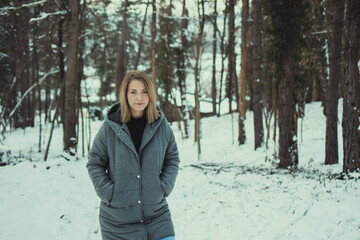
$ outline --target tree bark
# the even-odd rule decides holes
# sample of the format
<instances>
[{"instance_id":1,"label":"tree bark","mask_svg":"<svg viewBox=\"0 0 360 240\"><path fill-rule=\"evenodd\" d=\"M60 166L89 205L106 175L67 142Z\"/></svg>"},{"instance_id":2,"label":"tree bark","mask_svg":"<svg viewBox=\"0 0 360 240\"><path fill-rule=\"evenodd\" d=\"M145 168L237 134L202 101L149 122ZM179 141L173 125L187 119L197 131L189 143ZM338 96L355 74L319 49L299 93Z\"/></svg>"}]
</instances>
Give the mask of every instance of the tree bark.
<instances>
[{"instance_id":1,"label":"tree bark","mask_svg":"<svg viewBox=\"0 0 360 240\"><path fill-rule=\"evenodd\" d=\"M195 142L197 143L198 155L198 160L200 160L201 154L201 143L200 138L201 140L200 131L201 118L200 111L199 93L200 85L200 71L199 62L203 51L202 40L203 33L204 29L205 19L204 0L197 0L198 7L199 25L199 30L197 38L195 40L195 65L194 69L195 81L195 94L194 92L195 100Z\"/></svg>"},{"instance_id":2,"label":"tree bark","mask_svg":"<svg viewBox=\"0 0 360 240\"><path fill-rule=\"evenodd\" d=\"M156 40L156 21L157 15L156 0L152 0L152 8L153 12L152 12L151 31L151 50L152 62L151 60L152 66L152 81L156 84L157 80L156 82L157 75L156 77Z\"/></svg>"},{"instance_id":3,"label":"tree bark","mask_svg":"<svg viewBox=\"0 0 360 240\"><path fill-rule=\"evenodd\" d=\"M325 164L334 164L338 163L338 137L337 139L338 131L337 132L338 124L338 108L339 88L339 84L341 76L341 62L342 40L342 34L344 11L344 4L345 0L332 0L331 3L334 16L332 23L331 43L329 48L330 56L330 71L329 80L326 93L327 98L326 119L326 149Z\"/></svg>"},{"instance_id":4,"label":"tree bark","mask_svg":"<svg viewBox=\"0 0 360 240\"><path fill-rule=\"evenodd\" d=\"M242 10L241 17L242 15L241 42L241 68L239 80L239 90L240 88L239 97L239 120L238 118L239 129L238 144L244 144L246 139L245 125L246 113L246 104L245 100L246 94L246 90L247 68L247 35L248 29L249 7L249 0L242 0Z\"/></svg>"},{"instance_id":5,"label":"tree bark","mask_svg":"<svg viewBox=\"0 0 360 240\"><path fill-rule=\"evenodd\" d=\"M221 58L221 62L220 81L218 106L218 112L217 117L220 117L221 108L222 96L223 83L224 69L224 62L226 58L225 41L224 41L226 29L226 22L228 14L226 10L224 13L225 14L223 22L223 29L221 34L219 31L220 39L220 44Z\"/></svg>"},{"instance_id":6,"label":"tree bark","mask_svg":"<svg viewBox=\"0 0 360 240\"><path fill-rule=\"evenodd\" d=\"M260 0L252 0L253 5L254 23L253 38L254 36L253 45L253 77L254 79L252 83L253 95L252 101L253 101L254 122L255 150L262 146L264 133L263 132L262 106L262 84L261 73L262 57L261 34L261 30L262 14L261 9Z\"/></svg>"},{"instance_id":7,"label":"tree bark","mask_svg":"<svg viewBox=\"0 0 360 240\"><path fill-rule=\"evenodd\" d=\"M344 155L343 162L343 172L347 174L347 173L355 171L360 171L360 164L359 153L360 149L359 126L359 89L359 83L360 79L359 74L359 66L358 66L360 46L360 1L356 0L346 0L346 30L345 65L344 99L343 100L343 118L342 122L343 132L343 151Z\"/></svg>"},{"instance_id":8,"label":"tree bark","mask_svg":"<svg viewBox=\"0 0 360 240\"><path fill-rule=\"evenodd\" d=\"M122 28L122 35L121 33L122 39L122 43L117 55L116 66L116 80L115 91L117 97L122 81L125 76L127 69L127 53L126 49L127 33L127 14L128 0L125 0L123 4L124 10L123 9Z\"/></svg>"},{"instance_id":9,"label":"tree bark","mask_svg":"<svg viewBox=\"0 0 360 240\"><path fill-rule=\"evenodd\" d=\"M294 91L294 82L295 52L295 45L294 43L288 46L287 54L283 59L282 64L282 68L284 72L284 75L281 79L279 87L278 113L279 129L279 156L280 160L279 167L284 168L293 167L297 165L298 161L297 146L296 137L294 115L294 101L293 97Z\"/></svg>"},{"instance_id":10,"label":"tree bark","mask_svg":"<svg viewBox=\"0 0 360 240\"><path fill-rule=\"evenodd\" d=\"M146 6L146 8L142 24L142 28L140 37L138 43L138 51L136 57L134 68L136 70L138 67L139 62L141 54L143 42L143 38L145 30L146 21L147 17L148 8L150 1L151 0L148 0Z\"/></svg>"},{"instance_id":11,"label":"tree bark","mask_svg":"<svg viewBox=\"0 0 360 240\"><path fill-rule=\"evenodd\" d=\"M213 22L213 49L212 68L212 99L213 113L215 116L216 112L216 97L217 93L216 82L216 65L217 45L217 14L218 16L217 9L217 0L215 0L214 3Z\"/></svg>"},{"instance_id":12,"label":"tree bark","mask_svg":"<svg viewBox=\"0 0 360 240\"><path fill-rule=\"evenodd\" d=\"M229 16L228 29L228 73L228 87L227 92L228 90L229 106L229 113L233 112L232 111L232 100L234 92L233 85L235 83L236 79L236 73L235 52L235 29L234 18L235 20L234 8L235 0L229 0L227 1L228 5Z\"/></svg>"},{"instance_id":13,"label":"tree bark","mask_svg":"<svg viewBox=\"0 0 360 240\"><path fill-rule=\"evenodd\" d=\"M187 39L185 33L186 30L188 25L188 21L187 19L188 15L188 11L186 8L186 0L183 0L182 16L181 25L181 35L180 33L181 47L178 53L179 60L178 61L178 69L177 73L179 82L179 87L181 98L181 111L183 119L184 127L184 138L188 138L189 136L188 132L189 126L189 112L186 101L186 80L185 59L187 47Z\"/></svg>"},{"instance_id":14,"label":"tree bark","mask_svg":"<svg viewBox=\"0 0 360 240\"><path fill-rule=\"evenodd\" d=\"M67 67L65 87L66 96L65 101L65 117L64 126L65 130L64 137L64 150L70 154L74 156L77 143L76 128L77 119L76 118L77 113L76 111L77 107L77 103L76 98L78 78L77 65L77 61L79 41L79 0L75 0L73 1L69 1L70 17L67 36L67 59L66 63Z\"/></svg>"}]
</instances>

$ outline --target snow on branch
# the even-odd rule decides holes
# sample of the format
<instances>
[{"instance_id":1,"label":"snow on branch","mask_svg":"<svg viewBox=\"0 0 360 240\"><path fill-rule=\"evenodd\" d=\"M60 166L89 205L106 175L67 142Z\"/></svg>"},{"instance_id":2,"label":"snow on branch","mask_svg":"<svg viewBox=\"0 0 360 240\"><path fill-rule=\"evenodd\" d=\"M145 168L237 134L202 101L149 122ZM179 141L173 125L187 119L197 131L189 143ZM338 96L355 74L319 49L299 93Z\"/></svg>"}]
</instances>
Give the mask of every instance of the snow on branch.
<instances>
[{"instance_id":1,"label":"snow on branch","mask_svg":"<svg viewBox=\"0 0 360 240\"><path fill-rule=\"evenodd\" d=\"M48 1L50 0L42 0L40 1L34 2L32 3L24 4L18 7L14 7L8 6L9 7L0 8L0 16L3 15L9 14L8 13L9 11L13 11L18 10L22 8L28 8L43 4L47 2Z\"/></svg>"},{"instance_id":2,"label":"snow on branch","mask_svg":"<svg viewBox=\"0 0 360 240\"><path fill-rule=\"evenodd\" d=\"M36 18L31 18L29 22L30 23L36 22L39 21L44 20L48 17L51 16L62 15L66 15L67 12L64 10L62 11L55 12L49 13L41 12L40 16Z\"/></svg>"},{"instance_id":3,"label":"snow on branch","mask_svg":"<svg viewBox=\"0 0 360 240\"><path fill-rule=\"evenodd\" d=\"M8 119L10 119L19 107L20 106L22 102L25 98L33 89L44 81L48 76L59 72L59 70L55 70L47 73L36 83L29 88L24 94L13 110L11 112L9 115Z\"/></svg>"},{"instance_id":4,"label":"snow on branch","mask_svg":"<svg viewBox=\"0 0 360 240\"><path fill-rule=\"evenodd\" d=\"M9 58L9 56L7 54L0 52L0 60L5 58Z\"/></svg>"},{"instance_id":5,"label":"snow on branch","mask_svg":"<svg viewBox=\"0 0 360 240\"><path fill-rule=\"evenodd\" d=\"M326 30L322 30L324 31L313 32L310 34L314 35L318 35L331 33L331 31Z\"/></svg>"}]
</instances>

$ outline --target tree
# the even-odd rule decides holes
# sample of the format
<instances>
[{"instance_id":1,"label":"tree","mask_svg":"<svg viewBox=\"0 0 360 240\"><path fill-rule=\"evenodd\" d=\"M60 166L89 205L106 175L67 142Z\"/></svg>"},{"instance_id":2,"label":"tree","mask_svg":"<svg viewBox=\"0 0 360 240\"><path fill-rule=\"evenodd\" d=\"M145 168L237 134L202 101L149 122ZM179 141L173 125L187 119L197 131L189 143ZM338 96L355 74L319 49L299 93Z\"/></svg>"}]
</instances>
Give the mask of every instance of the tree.
<instances>
[{"instance_id":1,"label":"tree","mask_svg":"<svg viewBox=\"0 0 360 240\"><path fill-rule=\"evenodd\" d=\"M344 95L343 104L343 115L342 119L343 135L343 150L344 154L343 163L343 172L347 174L348 172L360 171L360 147L359 118L360 109L359 98L359 82L360 80L358 64L360 56L360 1L354 0L346 0L346 30L345 57L344 61L345 67Z\"/></svg>"},{"instance_id":2,"label":"tree","mask_svg":"<svg viewBox=\"0 0 360 240\"><path fill-rule=\"evenodd\" d=\"M66 62L67 68L66 74L65 91L66 96L65 101L64 138L64 150L68 152L72 155L75 154L74 150L76 149L77 141L76 129L77 121L76 115L77 105L76 97L78 82L77 60L78 54L80 25L79 24L79 0L69 1L70 18L67 35L67 50L66 52L67 58Z\"/></svg>"},{"instance_id":3,"label":"tree","mask_svg":"<svg viewBox=\"0 0 360 240\"><path fill-rule=\"evenodd\" d=\"M187 29L188 23L188 11L186 8L186 0L183 0L182 15L180 26L180 39L181 43L180 47L176 49L177 59L177 69L176 73L178 78L178 82L181 99L181 107L180 107L183 119L184 125L184 139L189 137L188 131L189 125L189 121L188 123L189 118L188 109L186 99L186 74L185 59L187 55L186 53L188 48L188 41L185 33Z\"/></svg>"},{"instance_id":4,"label":"tree","mask_svg":"<svg viewBox=\"0 0 360 240\"><path fill-rule=\"evenodd\" d=\"M116 79L115 92L117 96L117 94L120 88L122 81L125 76L127 69L127 18L128 4L128 0L123 1L122 23L121 40L121 45L118 52L117 56L116 65Z\"/></svg>"},{"instance_id":5,"label":"tree","mask_svg":"<svg viewBox=\"0 0 360 240\"><path fill-rule=\"evenodd\" d=\"M150 1L151 0L148 0L146 4L146 8L143 20L142 25L141 33L138 42L138 51L136 57L135 63L134 65L134 69L137 69L138 67L141 54L143 43L145 28L147 17L148 8Z\"/></svg>"},{"instance_id":6,"label":"tree","mask_svg":"<svg viewBox=\"0 0 360 240\"><path fill-rule=\"evenodd\" d=\"M158 88L162 89L164 94L159 95L163 110L166 116L170 111L170 97L172 90L175 85L174 83L175 71L175 47L176 31L176 27L174 19L172 15L172 10L174 7L171 0L169 4L167 5L164 0L161 0L160 2L158 22L159 28L159 35L160 37L157 43L157 53L156 66L158 82Z\"/></svg>"},{"instance_id":7,"label":"tree","mask_svg":"<svg viewBox=\"0 0 360 240\"><path fill-rule=\"evenodd\" d=\"M201 140L200 131L201 118L200 111L199 91L200 89L200 73L201 69L199 65L200 58L203 52L203 36L205 21L205 13L204 0L197 0L198 12L198 20L199 28L196 39L195 40L195 64L194 68L195 86L195 90L194 94L195 98L195 132L194 136L197 143L198 155L198 159L200 159L201 153L201 147L200 138Z\"/></svg>"},{"instance_id":8,"label":"tree","mask_svg":"<svg viewBox=\"0 0 360 240\"><path fill-rule=\"evenodd\" d=\"M272 36L273 61L276 63L276 72L279 79L278 119L279 121L279 156L280 160L279 165L280 168L296 167L298 163L297 142L297 135L295 122L296 120L294 98L295 64L296 50L301 50L298 48L302 37L302 26L307 5L300 0L288 1L285 0L273 1L268 0L266 4L266 10L271 19L271 23L269 27L269 31Z\"/></svg>"},{"instance_id":9,"label":"tree","mask_svg":"<svg viewBox=\"0 0 360 240\"><path fill-rule=\"evenodd\" d=\"M241 25L241 68L239 80L239 91L240 89L239 96L239 117L238 121L239 127L239 133L238 140L239 144L244 144L246 139L245 125L246 111L246 104L245 100L246 94L246 90L247 68L247 35L248 29L249 7L249 0L242 0Z\"/></svg>"},{"instance_id":10,"label":"tree","mask_svg":"<svg viewBox=\"0 0 360 240\"><path fill-rule=\"evenodd\" d=\"M344 15L344 0L337 1L333 0L330 2L332 13L333 13L331 38L329 51L330 55L329 59L330 61L330 65L329 72L330 70L329 81L327 86L326 97L326 139L325 164L333 164L338 163L338 142L337 138L338 132L337 130L338 126L338 108L339 88L339 84L341 76L341 62L342 40L343 17Z\"/></svg>"},{"instance_id":11,"label":"tree","mask_svg":"<svg viewBox=\"0 0 360 240\"><path fill-rule=\"evenodd\" d=\"M228 29L228 75L229 73L227 80L228 80L227 87L227 93L229 101L229 113L233 112L232 111L232 100L234 92L234 86L235 88L235 92L238 92L237 82L236 79L236 67L235 46L235 17L234 10L235 0L228 0L227 2L229 14Z\"/></svg>"},{"instance_id":12,"label":"tree","mask_svg":"<svg viewBox=\"0 0 360 240\"><path fill-rule=\"evenodd\" d=\"M218 16L217 9L217 0L215 0L214 3L213 22L213 48L212 67L212 97L213 113L215 116L216 112L216 96L217 92L216 85L216 65L217 45L217 14Z\"/></svg>"},{"instance_id":13,"label":"tree","mask_svg":"<svg viewBox=\"0 0 360 240\"><path fill-rule=\"evenodd\" d=\"M157 79L156 72L156 31L156 21L157 15L156 0L152 0L152 12L151 31L151 57L152 75L152 79L156 84L156 77Z\"/></svg>"},{"instance_id":14,"label":"tree","mask_svg":"<svg viewBox=\"0 0 360 240\"><path fill-rule=\"evenodd\" d=\"M262 86L261 73L262 57L261 34L261 28L262 16L261 9L260 0L252 0L253 8L254 29L253 34L253 76L254 80L252 83L253 96L252 99L253 103L254 121L255 151L259 147L261 147L263 143L263 129L262 106Z\"/></svg>"},{"instance_id":15,"label":"tree","mask_svg":"<svg viewBox=\"0 0 360 240\"><path fill-rule=\"evenodd\" d=\"M220 81L218 106L218 112L217 117L220 117L221 108L222 96L222 91L224 74L225 68L224 63L227 56L226 51L227 46L225 42L226 28L226 23L228 15L228 13L227 9L224 10L223 27L222 31L221 33L219 29L218 32L218 33L220 37L220 44L221 60L221 64Z\"/></svg>"}]
</instances>

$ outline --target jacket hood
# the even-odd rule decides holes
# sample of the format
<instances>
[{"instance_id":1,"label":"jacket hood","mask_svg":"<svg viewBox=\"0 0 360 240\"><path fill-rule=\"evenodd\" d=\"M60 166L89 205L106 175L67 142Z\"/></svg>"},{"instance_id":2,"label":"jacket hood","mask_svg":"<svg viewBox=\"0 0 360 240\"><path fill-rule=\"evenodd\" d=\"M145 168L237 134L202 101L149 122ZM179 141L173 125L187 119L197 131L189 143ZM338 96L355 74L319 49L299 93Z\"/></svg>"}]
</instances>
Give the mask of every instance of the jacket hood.
<instances>
[{"instance_id":1,"label":"jacket hood","mask_svg":"<svg viewBox=\"0 0 360 240\"><path fill-rule=\"evenodd\" d=\"M121 127L124 125L122 121L121 120L121 112L120 103L118 102L110 106L108 111L104 118L105 120L105 122L107 122L111 125L113 125L115 123L121 126ZM154 123L150 124L151 128L156 128L162 121L165 117L163 113L159 107L157 105L157 108L160 114L160 117L153 122Z\"/></svg>"}]
</instances>

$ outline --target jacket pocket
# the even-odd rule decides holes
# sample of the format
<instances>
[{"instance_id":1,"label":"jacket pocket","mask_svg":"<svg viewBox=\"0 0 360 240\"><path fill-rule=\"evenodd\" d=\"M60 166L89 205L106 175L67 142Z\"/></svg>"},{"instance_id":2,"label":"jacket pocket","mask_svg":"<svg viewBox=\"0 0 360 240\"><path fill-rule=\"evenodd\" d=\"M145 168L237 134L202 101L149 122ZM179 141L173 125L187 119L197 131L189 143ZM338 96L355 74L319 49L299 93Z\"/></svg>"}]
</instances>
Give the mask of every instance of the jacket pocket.
<instances>
[{"instance_id":1,"label":"jacket pocket","mask_svg":"<svg viewBox=\"0 0 360 240\"><path fill-rule=\"evenodd\" d=\"M100 217L102 217L112 221L115 222L123 224L140 222L141 218L141 208L137 205L129 206L120 208L112 206L105 206L107 205L103 202L102 201L100 208Z\"/></svg>"},{"instance_id":2,"label":"jacket pocket","mask_svg":"<svg viewBox=\"0 0 360 240\"><path fill-rule=\"evenodd\" d=\"M144 205L143 210L145 219L146 218L153 218L161 215L165 212L168 211L168 206L167 202L165 198L163 198L160 202L160 203L149 205Z\"/></svg>"},{"instance_id":3,"label":"jacket pocket","mask_svg":"<svg viewBox=\"0 0 360 240\"><path fill-rule=\"evenodd\" d=\"M137 175L133 174L129 174L125 175L120 175L116 176L115 185L115 186L111 203L111 207L112 206L116 208L121 208L130 206L138 204L138 201L141 201L140 196L140 191L139 186L140 188L139 178L137 178Z\"/></svg>"}]
</instances>

